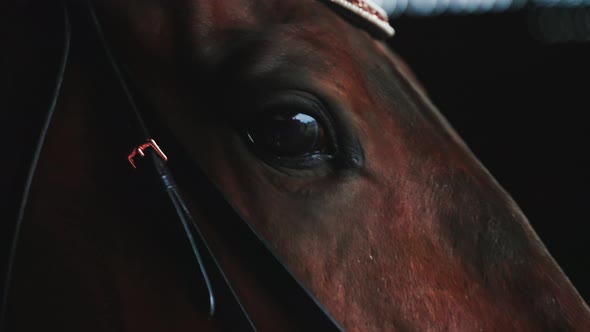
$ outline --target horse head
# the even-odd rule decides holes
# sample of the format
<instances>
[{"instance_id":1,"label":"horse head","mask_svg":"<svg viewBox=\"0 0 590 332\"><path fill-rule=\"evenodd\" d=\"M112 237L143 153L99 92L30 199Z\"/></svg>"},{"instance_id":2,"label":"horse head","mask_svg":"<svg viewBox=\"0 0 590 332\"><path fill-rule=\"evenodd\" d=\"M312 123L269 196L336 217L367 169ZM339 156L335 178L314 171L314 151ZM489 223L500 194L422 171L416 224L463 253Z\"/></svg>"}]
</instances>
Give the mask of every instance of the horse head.
<instances>
[{"instance_id":1,"label":"horse head","mask_svg":"<svg viewBox=\"0 0 590 332\"><path fill-rule=\"evenodd\" d=\"M391 33L330 1L307 0L141 1L102 0L94 4L105 35L143 111L149 109L151 123L166 141L157 141L169 157L180 191L250 322L262 330L287 330L288 312L273 304L281 294L270 293L258 279L264 271L253 269L234 255L243 250L236 228L209 211L199 187L191 179L191 173L200 168L310 296L343 329L353 331L429 330L486 331L584 330L590 326L590 311L543 245L512 198L499 185L440 114L403 60L376 36ZM147 238L177 238L146 222L167 214L162 211L118 213L119 209L133 209L113 204L102 216L106 223L121 228L116 240L102 227L93 243L132 241L136 248L146 248L170 275L152 267L157 263L136 259L109 261L110 256L76 242L68 245L83 248L108 268L94 270L102 278L134 269L109 290L116 293L133 283L130 276L147 275L164 289L151 294L135 284L135 292L125 292L171 330L197 324L189 318L174 321L182 314L193 317L200 307L184 296L182 270L176 270L173 248L154 255L157 247L174 247L173 240L150 244ZM108 97L99 102L120 111L128 107L113 79L99 76L109 68L93 69L82 59L65 78L62 111L82 106L102 114L106 109L80 101L92 88L81 94L73 82L88 82L87 72L93 74L93 89L104 89ZM132 188L102 199L129 200L140 189ZM122 321L144 320L127 306L130 313ZM133 177L133 171L116 171L117 178ZM119 226L140 215L144 218L130 226ZM81 121L88 128L110 123ZM121 306L104 306L102 312L121 310ZM71 212L62 218L73 220L80 217ZM147 323L141 328L156 328Z\"/></svg>"}]
</instances>

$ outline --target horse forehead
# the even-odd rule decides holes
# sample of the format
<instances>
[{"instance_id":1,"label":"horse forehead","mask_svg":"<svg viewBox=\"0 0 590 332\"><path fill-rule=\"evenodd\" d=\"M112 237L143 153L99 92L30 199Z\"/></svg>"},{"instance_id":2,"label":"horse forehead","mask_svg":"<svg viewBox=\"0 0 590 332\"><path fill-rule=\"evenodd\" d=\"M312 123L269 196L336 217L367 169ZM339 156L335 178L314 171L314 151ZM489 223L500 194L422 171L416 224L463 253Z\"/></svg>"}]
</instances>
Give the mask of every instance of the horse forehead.
<instances>
[{"instance_id":1,"label":"horse forehead","mask_svg":"<svg viewBox=\"0 0 590 332\"><path fill-rule=\"evenodd\" d=\"M306 38L310 40L317 39L317 45L321 44L342 42L341 38L333 38L340 34L349 33L351 27L320 0L262 0L258 1L229 0L225 1L193 1L189 3L188 14L190 37L201 47L205 48L226 47L230 44L238 42L240 37L252 38L256 34L274 38L283 38L285 44L291 37ZM325 38L330 34L332 38Z\"/></svg>"},{"instance_id":2,"label":"horse forehead","mask_svg":"<svg viewBox=\"0 0 590 332\"><path fill-rule=\"evenodd\" d=\"M263 0L251 1L247 0L201 1L195 1L193 0L188 2L188 9L192 14L192 18L197 26L203 26L214 31L240 28L245 29L256 29L265 28L286 21L298 20L303 22L314 16L313 13L318 10L321 4L319 0Z\"/></svg>"},{"instance_id":3,"label":"horse forehead","mask_svg":"<svg viewBox=\"0 0 590 332\"><path fill-rule=\"evenodd\" d=\"M213 2L207 1L192 2L188 17L189 23L189 36L194 60L202 60L206 66L219 64L218 62L246 46L255 50L270 63L274 57L284 59L297 57L313 67L315 66L336 64L341 65L348 64L351 70L362 59L369 61L376 58L380 52L375 48L369 35L357 29L341 18L320 0L269 0L255 1L230 0Z\"/></svg>"}]
</instances>

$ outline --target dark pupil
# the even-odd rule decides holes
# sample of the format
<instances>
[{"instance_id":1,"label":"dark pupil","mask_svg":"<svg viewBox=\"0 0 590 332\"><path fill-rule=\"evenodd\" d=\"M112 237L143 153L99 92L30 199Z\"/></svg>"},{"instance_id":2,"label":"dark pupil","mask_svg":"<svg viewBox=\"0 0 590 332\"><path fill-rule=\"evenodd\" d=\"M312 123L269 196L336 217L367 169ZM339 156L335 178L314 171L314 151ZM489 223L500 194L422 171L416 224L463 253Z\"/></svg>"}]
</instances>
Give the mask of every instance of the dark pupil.
<instances>
[{"instance_id":1,"label":"dark pupil","mask_svg":"<svg viewBox=\"0 0 590 332\"><path fill-rule=\"evenodd\" d=\"M322 152L324 145L324 134L323 129L315 118L303 113L288 113L286 114L274 114L258 121L247 131L247 135L256 148L263 150L263 152L276 156L283 157L293 157Z\"/></svg>"}]
</instances>

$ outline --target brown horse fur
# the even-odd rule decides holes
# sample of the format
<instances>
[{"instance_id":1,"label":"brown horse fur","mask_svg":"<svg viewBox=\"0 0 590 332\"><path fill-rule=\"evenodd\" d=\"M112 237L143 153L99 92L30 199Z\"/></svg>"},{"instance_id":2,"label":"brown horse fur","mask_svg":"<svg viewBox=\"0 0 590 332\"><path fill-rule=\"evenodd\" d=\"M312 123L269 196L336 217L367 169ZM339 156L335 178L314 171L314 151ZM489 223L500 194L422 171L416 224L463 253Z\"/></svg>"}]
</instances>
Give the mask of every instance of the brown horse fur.
<instances>
[{"instance_id":1,"label":"brown horse fur","mask_svg":"<svg viewBox=\"0 0 590 332\"><path fill-rule=\"evenodd\" d=\"M169 128L188 155L200 165L341 326L348 331L590 331L590 310L543 246L514 202L476 159L435 108L404 64L384 45L316 0L205 1L189 0L104 0L96 2L97 12L119 61L126 66L131 82L162 120L157 125ZM189 295L194 279L186 275L188 254L171 218L165 219L157 201L143 194L124 162L128 147L116 139L127 124L118 122L118 115L128 113L126 100L106 63L76 44L92 43L90 37L74 33L74 48L56 113L41 160L21 236L9 304L9 326L12 331L52 330L67 331L215 331L223 328L219 319L210 319ZM262 116L251 105L280 93L314 95L328 107L342 137L342 149L351 149L348 161L304 170L272 166L252 153L233 123ZM223 222L201 215L196 188L180 180L184 194L255 325L262 331L286 331L294 329L288 314L273 306L272 295L231 254L230 245L211 225Z\"/></svg>"}]
</instances>

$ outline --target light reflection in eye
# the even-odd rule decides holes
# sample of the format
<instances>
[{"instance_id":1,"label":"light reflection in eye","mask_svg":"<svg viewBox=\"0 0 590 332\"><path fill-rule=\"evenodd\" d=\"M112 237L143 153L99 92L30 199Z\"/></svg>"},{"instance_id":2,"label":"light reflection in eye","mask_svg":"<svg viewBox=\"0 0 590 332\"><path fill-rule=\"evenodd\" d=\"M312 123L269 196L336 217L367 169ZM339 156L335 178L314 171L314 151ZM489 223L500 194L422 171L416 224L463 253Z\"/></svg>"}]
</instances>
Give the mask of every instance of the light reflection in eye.
<instances>
[{"instance_id":1,"label":"light reflection in eye","mask_svg":"<svg viewBox=\"0 0 590 332\"><path fill-rule=\"evenodd\" d=\"M314 117L305 113L285 112L260 116L246 126L245 133L248 140L259 152L262 152L268 156L281 157L290 157L292 158L324 153L327 150L329 141L326 136L325 130L321 123Z\"/></svg>"},{"instance_id":2,"label":"light reflection in eye","mask_svg":"<svg viewBox=\"0 0 590 332\"><path fill-rule=\"evenodd\" d=\"M293 118L305 124L310 124L308 123L316 122L316 120L312 117L306 114L300 113L296 115Z\"/></svg>"}]
</instances>

